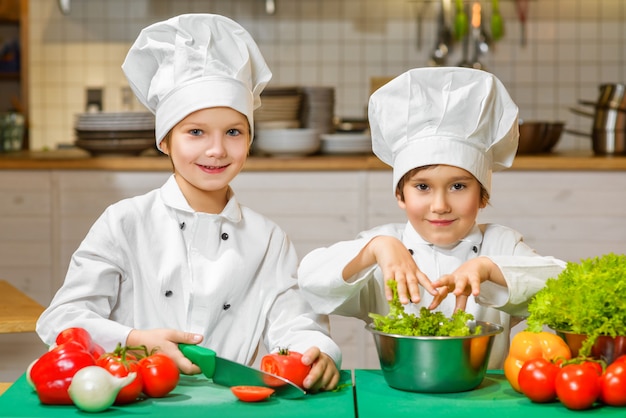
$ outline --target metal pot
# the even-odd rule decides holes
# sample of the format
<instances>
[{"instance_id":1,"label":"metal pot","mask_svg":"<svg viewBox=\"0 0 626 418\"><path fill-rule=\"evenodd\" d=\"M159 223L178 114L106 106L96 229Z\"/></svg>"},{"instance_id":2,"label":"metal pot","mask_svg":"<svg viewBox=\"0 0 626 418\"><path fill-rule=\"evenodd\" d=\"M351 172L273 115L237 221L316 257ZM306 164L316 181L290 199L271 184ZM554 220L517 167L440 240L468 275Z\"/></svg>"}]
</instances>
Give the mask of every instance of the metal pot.
<instances>
[{"instance_id":1,"label":"metal pot","mask_svg":"<svg viewBox=\"0 0 626 418\"><path fill-rule=\"evenodd\" d=\"M597 102L592 102L580 100L579 103L586 106L591 106L595 109L593 113L573 108L570 110L577 114L593 118L592 130L590 135L576 131L567 130L566 132L583 136L591 136L593 150L595 154L601 155L626 154L626 85L618 83L606 83L599 86L600 94Z\"/></svg>"},{"instance_id":2,"label":"metal pot","mask_svg":"<svg viewBox=\"0 0 626 418\"><path fill-rule=\"evenodd\" d=\"M600 95L596 106L600 108L619 109L626 111L626 85L618 83L609 83L600 85Z\"/></svg>"},{"instance_id":3,"label":"metal pot","mask_svg":"<svg viewBox=\"0 0 626 418\"><path fill-rule=\"evenodd\" d=\"M569 133L581 136L591 137L592 141L592 147L595 154L600 155L626 154L626 110L615 108L609 108L596 106L594 113L587 112L574 108L569 109L573 112L582 116L593 117L593 121L591 134L581 132L572 130L565 130ZM589 103L580 102L584 105Z\"/></svg>"}]
</instances>

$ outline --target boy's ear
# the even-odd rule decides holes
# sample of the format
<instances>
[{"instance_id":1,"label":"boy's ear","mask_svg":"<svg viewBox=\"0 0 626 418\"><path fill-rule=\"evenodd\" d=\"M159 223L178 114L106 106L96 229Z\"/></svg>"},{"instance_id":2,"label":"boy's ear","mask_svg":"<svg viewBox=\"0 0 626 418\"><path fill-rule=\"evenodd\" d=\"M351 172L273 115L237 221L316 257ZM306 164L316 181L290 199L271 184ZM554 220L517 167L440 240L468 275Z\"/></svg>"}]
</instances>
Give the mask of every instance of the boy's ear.
<instances>
[{"instance_id":1,"label":"boy's ear","mask_svg":"<svg viewBox=\"0 0 626 418\"><path fill-rule=\"evenodd\" d=\"M162 140L159 146L160 146L160 148L161 152L165 154L165 155L169 155L168 142L169 141Z\"/></svg>"},{"instance_id":2,"label":"boy's ear","mask_svg":"<svg viewBox=\"0 0 626 418\"><path fill-rule=\"evenodd\" d=\"M406 205L403 199L403 198L400 193L396 193L396 197L398 205L402 210L406 209Z\"/></svg>"}]
</instances>

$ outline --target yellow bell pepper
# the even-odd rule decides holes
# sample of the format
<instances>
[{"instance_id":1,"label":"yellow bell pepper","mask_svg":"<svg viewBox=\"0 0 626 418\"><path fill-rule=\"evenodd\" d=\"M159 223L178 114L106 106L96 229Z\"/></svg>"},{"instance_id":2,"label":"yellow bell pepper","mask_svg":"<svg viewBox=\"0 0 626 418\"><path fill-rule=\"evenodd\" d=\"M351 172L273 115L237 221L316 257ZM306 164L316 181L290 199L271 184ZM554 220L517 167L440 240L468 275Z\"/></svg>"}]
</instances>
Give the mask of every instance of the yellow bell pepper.
<instances>
[{"instance_id":1,"label":"yellow bell pepper","mask_svg":"<svg viewBox=\"0 0 626 418\"><path fill-rule=\"evenodd\" d=\"M524 363L528 360L539 358L543 358L547 360L554 361L561 359L564 360L570 359L572 355L569 347L562 338L556 335L545 331L539 332L521 331L514 336L511 342L508 355L504 363L504 374L510 384L516 391L521 392L518 381L518 375Z\"/></svg>"}]
</instances>

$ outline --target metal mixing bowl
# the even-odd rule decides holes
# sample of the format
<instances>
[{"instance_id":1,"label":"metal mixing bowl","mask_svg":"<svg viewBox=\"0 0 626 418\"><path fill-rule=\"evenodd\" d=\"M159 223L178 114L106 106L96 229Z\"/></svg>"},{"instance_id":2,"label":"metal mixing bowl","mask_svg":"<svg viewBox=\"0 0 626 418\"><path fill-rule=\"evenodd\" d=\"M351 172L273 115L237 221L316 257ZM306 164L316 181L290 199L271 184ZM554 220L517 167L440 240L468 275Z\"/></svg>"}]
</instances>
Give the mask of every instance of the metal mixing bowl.
<instances>
[{"instance_id":1,"label":"metal mixing bowl","mask_svg":"<svg viewBox=\"0 0 626 418\"><path fill-rule=\"evenodd\" d=\"M485 375L491 350L495 336L504 331L501 325L486 322L476 321L477 325L482 326L480 335L461 337L441 337L407 336L388 334L375 330L373 324L366 325L366 329L373 334L383 375L388 385L393 388L406 391L429 393L447 393L467 391L475 388L481 383Z\"/></svg>"},{"instance_id":2,"label":"metal mixing bowl","mask_svg":"<svg viewBox=\"0 0 626 418\"><path fill-rule=\"evenodd\" d=\"M564 127L564 122L527 121L520 120L519 127L519 137L518 154L526 154L547 153L551 152L552 148L557 144L562 134Z\"/></svg>"}]
</instances>

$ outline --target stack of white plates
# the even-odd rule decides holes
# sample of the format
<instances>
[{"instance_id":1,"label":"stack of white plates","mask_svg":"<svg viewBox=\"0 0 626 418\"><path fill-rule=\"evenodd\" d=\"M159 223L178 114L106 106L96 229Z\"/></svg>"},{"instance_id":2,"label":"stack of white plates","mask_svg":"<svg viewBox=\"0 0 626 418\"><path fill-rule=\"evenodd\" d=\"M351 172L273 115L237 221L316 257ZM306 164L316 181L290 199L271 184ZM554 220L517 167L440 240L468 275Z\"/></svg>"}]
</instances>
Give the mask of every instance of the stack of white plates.
<instances>
[{"instance_id":1,"label":"stack of white plates","mask_svg":"<svg viewBox=\"0 0 626 418\"><path fill-rule=\"evenodd\" d=\"M75 126L76 139L75 146L89 151L92 155L111 154L138 154L149 148L155 147L155 122L154 115L149 112L99 112L97 113L84 113L76 115Z\"/></svg>"},{"instance_id":2,"label":"stack of white plates","mask_svg":"<svg viewBox=\"0 0 626 418\"><path fill-rule=\"evenodd\" d=\"M100 112L98 113L83 113L76 116L75 130L81 132L85 131L92 132L149 131L154 132L154 126L155 122L153 113L147 112Z\"/></svg>"},{"instance_id":3,"label":"stack of white plates","mask_svg":"<svg viewBox=\"0 0 626 418\"><path fill-rule=\"evenodd\" d=\"M334 123L335 92L333 87L302 87L303 95L302 109L300 118L302 127L316 130L321 134L334 132L335 128Z\"/></svg>"},{"instance_id":4,"label":"stack of white plates","mask_svg":"<svg viewBox=\"0 0 626 418\"><path fill-rule=\"evenodd\" d=\"M323 134L321 136L321 152L325 154L359 154L370 153L372 152L371 139L369 131L361 133L345 133Z\"/></svg>"},{"instance_id":5,"label":"stack of white plates","mask_svg":"<svg viewBox=\"0 0 626 418\"><path fill-rule=\"evenodd\" d=\"M320 136L314 129L261 129L255 132L255 138L252 146L255 153L283 157L293 157L309 155L318 152L320 148Z\"/></svg>"},{"instance_id":6,"label":"stack of white plates","mask_svg":"<svg viewBox=\"0 0 626 418\"><path fill-rule=\"evenodd\" d=\"M289 127L299 127L300 123L299 118L301 109L302 97L302 93L298 87L275 87L271 88L267 87L261 95L261 107L254 111L254 116L255 124L257 128L262 124L274 123L285 124Z\"/></svg>"}]
</instances>

